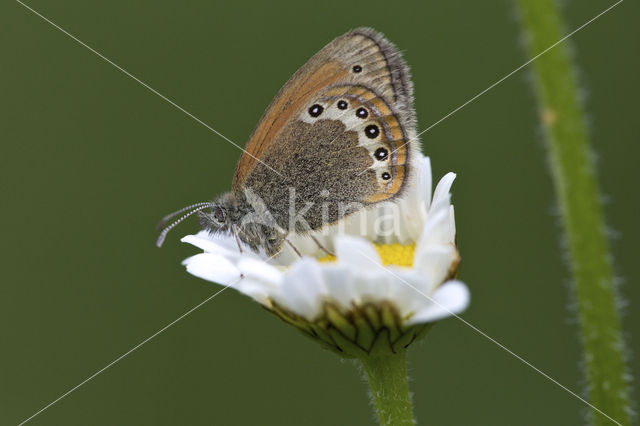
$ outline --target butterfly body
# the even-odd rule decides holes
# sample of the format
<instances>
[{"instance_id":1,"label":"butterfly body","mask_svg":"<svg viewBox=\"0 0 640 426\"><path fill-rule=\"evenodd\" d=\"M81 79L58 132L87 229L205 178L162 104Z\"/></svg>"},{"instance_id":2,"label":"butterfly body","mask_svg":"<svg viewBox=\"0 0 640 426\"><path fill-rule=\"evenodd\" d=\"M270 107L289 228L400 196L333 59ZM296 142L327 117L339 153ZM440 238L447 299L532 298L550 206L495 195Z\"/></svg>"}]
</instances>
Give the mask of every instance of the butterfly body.
<instances>
[{"instance_id":1,"label":"butterfly body","mask_svg":"<svg viewBox=\"0 0 640 426\"><path fill-rule=\"evenodd\" d=\"M401 195L411 177L411 163L416 148L412 88L408 68L397 49L380 34L371 29L361 28L350 32L332 41L300 68L283 87L266 110L249 140L236 168L231 191L214 200L211 213L199 212L202 227L211 232L232 233L254 250L263 249L270 255L278 252L289 233L304 233L319 229L357 211L384 201L392 201Z\"/></svg>"}]
</instances>

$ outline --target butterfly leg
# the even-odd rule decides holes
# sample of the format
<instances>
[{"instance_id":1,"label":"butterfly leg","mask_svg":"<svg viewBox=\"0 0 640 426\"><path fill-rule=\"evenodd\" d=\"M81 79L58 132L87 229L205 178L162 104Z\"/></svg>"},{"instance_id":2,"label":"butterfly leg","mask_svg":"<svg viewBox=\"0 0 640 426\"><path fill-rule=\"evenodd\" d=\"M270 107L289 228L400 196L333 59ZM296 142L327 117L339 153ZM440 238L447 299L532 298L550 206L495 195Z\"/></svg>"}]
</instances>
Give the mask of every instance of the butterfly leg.
<instances>
[{"instance_id":1,"label":"butterfly leg","mask_svg":"<svg viewBox=\"0 0 640 426\"><path fill-rule=\"evenodd\" d=\"M302 256L300 252L291 242L291 241L286 238L285 239L286 243L288 244L299 257L302 258Z\"/></svg>"},{"instance_id":2,"label":"butterfly leg","mask_svg":"<svg viewBox=\"0 0 640 426\"><path fill-rule=\"evenodd\" d=\"M243 253L243 248L242 250L240 239L238 235L238 229L236 225L234 224L232 228L235 239L240 253Z\"/></svg>"},{"instance_id":3,"label":"butterfly leg","mask_svg":"<svg viewBox=\"0 0 640 426\"><path fill-rule=\"evenodd\" d=\"M317 239L315 236L311 235L310 236L319 248L327 254L327 255L335 257L335 254L330 251L323 246Z\"/></svg>"}]
</instances>

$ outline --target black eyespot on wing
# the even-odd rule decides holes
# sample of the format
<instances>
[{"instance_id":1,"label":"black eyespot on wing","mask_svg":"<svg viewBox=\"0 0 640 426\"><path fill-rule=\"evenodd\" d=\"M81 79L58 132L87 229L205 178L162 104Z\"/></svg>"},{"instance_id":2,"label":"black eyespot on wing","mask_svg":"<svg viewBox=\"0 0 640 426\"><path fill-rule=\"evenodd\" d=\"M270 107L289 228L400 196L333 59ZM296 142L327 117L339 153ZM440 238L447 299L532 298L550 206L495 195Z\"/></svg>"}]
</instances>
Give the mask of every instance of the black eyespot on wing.
<instances>
[{"instance_id":1,"label":"black eyespot on wing","mask_svg":"<svg viewBox=\"0 0 640 426\"><path fill-rule=\"evenodd\" d=\"M308 113L313 117L317 117L322 113L324 109L321 105L317 104L314 104L309 108Z\"/></svg>"},{"instance_id":2,"label":"black eyespot on wing","mask_svg":"<svg viewBox=\"0 0 640 426\"><path fill-rule=\"evenodd\" d=\"M387 159L388 157L388 153L387 149L383 148L378 148L374 153L375 158L379 161L383 161Z\"/></svg>"},{"instance_id":3,"label":"black eyespot on wing","mask_svg":"<svg viewBox=\"0 0 640 426\"><path fill-rule=\"evenodd\" d=\"M379 135L380 131L378 127L378 126L371 124L373 125L368 125L364 130L367 137L371 139L374 139Z\"/></svg>"},{"instance_id":4,"label":"black eyespot on wing","mask_svg":"<svg viewBox=\"0 0 640 426\"><path fill-rule=\"evenodd\" d=\"M354 65L352 69L354 73L360 73L362 70L362 66L358 65Z\"/></svg>"},{"instance_id":5,"label":"black eyespot on wing","mask_svg":"<svg viewBox=\"0 0 640 426\"><path fill-rule=\"evenodd\" d=\"M356 116L363 119L368 117L368 112L365 108L361 107L359 108L358 108L356 112Z\"/></svg>"},{"instance_id":6,"label":"black eyespot on wing","mask_svg":"<svg viewBox=\"0 0 640 426\"><path fill-rule=\"evenodd\" d=\"M348 108L348 103L346 102L347 101L341 100L337 103L337 107L342 110L344 110Z\"/></svg>"},{"instance_id":7,"label":"black eyespot on wing","mask_svg":"<svg viewBox=\"0 0 640 426\"><path fill-rule=\"evenodd\" d=\"M391 177L391 175L387 172L383 172L381 176L383 180L389 180Z\"/></svg>"}]
</instances>

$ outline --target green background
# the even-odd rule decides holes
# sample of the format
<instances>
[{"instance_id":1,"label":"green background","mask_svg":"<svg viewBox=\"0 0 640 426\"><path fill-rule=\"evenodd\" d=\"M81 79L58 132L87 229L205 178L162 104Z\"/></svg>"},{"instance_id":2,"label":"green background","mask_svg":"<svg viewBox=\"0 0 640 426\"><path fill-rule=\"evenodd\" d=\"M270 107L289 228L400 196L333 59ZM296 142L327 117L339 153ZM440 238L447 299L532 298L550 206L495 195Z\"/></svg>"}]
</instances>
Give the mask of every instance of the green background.
<instances>
[{"instance_id":1,"label":"green background","mask_svg":"<svg viewBox=\"0 0 640 426\"><path fill-rule=\"evenodd\" d=\"M162 251L154 247L156 221L165 213L192 202L203 201L229 188L238 150L14 1L0 5L1 250L0 319L0 425L20 422L218 290L218 286L187 275L179 262L197 250L178 242L178 236L197 230L195 220L171 234ZM425 128L526 61L514 5L511 1L459 2L192 2L116 1L104 2L31 0L27 4L242 146L271 98L293 72L327 42L351 28L367 24L383 32L402 49L413 71L420 130ZM580 351L557 213L528 72L524 69L422 136L423 151L431 156L436 179L448 171L458 172L454 190L463 279L472 290L472 305L462 317L569 388L582 394ZM227 290L35 418L33 425L250 424L367 425L374 421L360 373L236 292ZM584 93L621 294L628 305L623 318L631 355L640 353L640 274L637 257L640 238L637 163L640 153L637 108L640 83L638 5L628 0L571 38ZM408 352L416 412L420 424L445 425L583 424L586 405L456 319L447 319ZM568 30L577 28L613 2L572 0L562 9ZM631 359L631 373L640 376L640 358Z\"/></svg>"}]
</instances>

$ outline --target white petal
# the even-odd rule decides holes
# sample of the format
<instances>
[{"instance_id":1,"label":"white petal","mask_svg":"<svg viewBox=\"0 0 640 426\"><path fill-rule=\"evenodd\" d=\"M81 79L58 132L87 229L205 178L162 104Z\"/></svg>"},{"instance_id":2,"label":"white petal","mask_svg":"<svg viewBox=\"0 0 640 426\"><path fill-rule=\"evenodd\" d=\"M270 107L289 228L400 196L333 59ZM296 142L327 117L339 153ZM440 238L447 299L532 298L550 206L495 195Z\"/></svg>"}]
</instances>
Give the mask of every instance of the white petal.
<instances>
[{"instance_id":1,"label":"white petal","mask_svg":"<svg viewBox=\"0 0 640 426\"><path fill-rule=\"evenodd\" d=\"M330 264L322 267L324 281L327 289L327 293L334 302L344 309L348 309L352 307L352 303L360 303L360 296L356 290L354 280L354 276L357 272L345 265L335 264Z\"/></svg>"},{"instance_id":2,"label":"white petal","mask_svg":"<svg viewBox=\"0 0 640 426\"><path fill-rule=\"evenodd\" d=\"M354 276L354 288L362 300L377 302L377 301L394 300L394 296L391 289L396 278L390 272L381 266L375 266L370 263L367 269L359 269Z\"/></svg>"},{"instance_id":3,"label":"white petal","mask_svg":"<svg viewBox=\"0 0 640 426\"><path fill-rule=\"evenodd\" d=\"M189 243L201 249L206 252L218 252L227 250L226 245L224 242L225 236L218 236L214 237L210 235L206 231L202 231L195 235L188 235L182 238L181 242Z\"/></svg>"},{"instance_id":4,"label":"white petal","mask_svg":"<svg viewBox=\"0 0 640 426\"><path fill-rule=\"evenodd\" d=\"M449 238L448 238L451 243L455 243L456 229L455 218L454 205L450 206L450 233Z\"/></svg>"},{"instance_id":5,"label":"white petal","mask_svg":"<svg viewBox=\"0 0 640 426\"><path fill-rule=\"evenodd\" d=\"M440 210L429 214L429 215L421 236L417 243L417 252L430 244L445 244L451 242L450 237L452 233L450 229L450 215L448 210Z\"/></svg>"},{"instance_id":6,"label":"white petal","mask_svg":"<svg viewBox=\"0 0 640 426\"><path fill-rule=\"evenodd\" d=\"M417 249L414 258L414 268L422 272L428 279L432 285L438 285L444 281L447 277L452 263L456 256L456 250L453 245L433 245L422 246ZM432 289L428 288L426 291L430 293Z\"/></svg>"},{"instance_id":7,"label":"white petal","mask_svg":"<svg viewBox=\"0 0 640 426\"><path fill-rule=\"evenodd\" d=\"M418 174L416 184L416 193L419 203L429 207L431 199L432 183L432 175L430 159L429 157L424 157L419 160L417 170L418 168Z\"/></svg>"},{"instance_id":8,"label":"white petal","mask_svg":"<svg viewBox=\"0 0 640 426\"><path fill-rule=\"evenodd\" d=\"M362 238L344 235L340 235L335 238L335 247L338 263L343 264L348 264L354 267L368 269L375 268L382 265L380 257L373 244Z\"/></svg>"},{"instance_id":9,"label":"white petal","mask_svg":"<svg viewBox=\"0 0 640 426\"><path fill-rule=\"evenodd\" d=\"M449 172L439 181L434 192L432 205L435 204L445 197L449 198L450 189L456 177L456 174L452 172Z\"/></svg>"},{"instance_id":10,"label":"white petal","mask_svg":"<svg viewBox=\"0 0 640 426\"><path fill-rule=\"evenodd\" d=\"M442 319L454 315L456 315L465 310L469 304L470 298L470 294L468 289L465 284L459 281L448 281L441 286L432 296L419 295L428 300L427 304L407 321L407 324L427 323Z\"/></svg>"},{"instance_id":11,"label":"white petal","mask_svg":"<svg viewBox=\"0 0 640 426\"><path fill-rule=\"evenodd\" d=\"M324 300L327 293L326 286L323 279L321 268L317 261L310 259L305 259L296 262L289 272L284 276L281 291L274 295L274 300L283 306L301 315L310 320L314 320L320 311L321 304Z\"/></svg>"},{"instance_id":12,"label":"white petal","mask_svg":"<svg viewBox=\"0 0 640 426\"><path fill-rule=\"evenodd\" d=\"M239 280L240 276L240 272L231 262L221 255L210 253L201 253L190 258L186 267L188 272L196 276L206 280L215 282L224 285L228 285Z\"/></svg>"},{"instance_id":13,"label":"white petal","mask_svg":"<svg viewBox=\"0 0 640 426\"><path fill-rule=\"evenodd\" d=\"M257 280L252 279L248 277L245 277L235 284L231 285L231 287L252 298L259 303L264 305L268 305L268 298L273 291L267 287L263 281Z\"/></svg>"},{"instance_id":14,"label":"white petal","mask_svg":"<svg viewBox=\"0 0 640 426\"><path fill-rule=\"evenodd\" d=\"M433 285L428 276L418 271L412 270L408 270L405 268L390 268L395 278L391 290L392 300L396 306L400 311L401 316L412 314L420 310L425 305L425 299L420 293L430 294L432 290Z\"/></svg>"},{"instance_id":15,"label":"white petal","mask_svg":"<svg viewBox=\"0 0 640 426\"><path fill-rule=\"evenodd\" d=\"M427 211L428 205L423 202L418 202L403 207L402 223L401 225L406 229L406 235L404 239L399 239L399 243L405 245L417 241L421 234L428 216Z\"/></svg>"},{"instance_id":16,"label":"white petal","mask_svg":"<svg viewBox=\"0 0 640 426\"><path fill-rule=\"evenodd\" d=\"M186 266L193 261L193 259L200 255L201 253L200 254L188 257L188 258L185 259L180 263L184 266Z\"/></svg>"},{"instance_id":17,"label":"white petal","mask_svg":"<svg viewBox=\"0 0 640 426\"><path fill-rule=\"evenodd\" d=\"M266 262L259 260L247 258L247 259L240 260L236 266L242 274L246 277L262 281L275 286L281 282L283 274L280 270L273 266L266 263Z\"/></svg>"}]
</instances>

